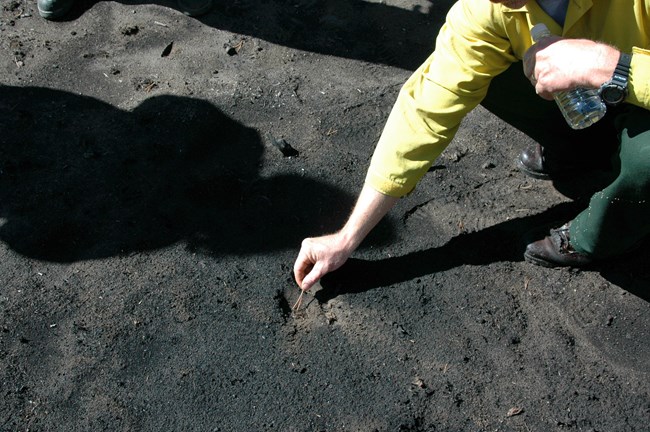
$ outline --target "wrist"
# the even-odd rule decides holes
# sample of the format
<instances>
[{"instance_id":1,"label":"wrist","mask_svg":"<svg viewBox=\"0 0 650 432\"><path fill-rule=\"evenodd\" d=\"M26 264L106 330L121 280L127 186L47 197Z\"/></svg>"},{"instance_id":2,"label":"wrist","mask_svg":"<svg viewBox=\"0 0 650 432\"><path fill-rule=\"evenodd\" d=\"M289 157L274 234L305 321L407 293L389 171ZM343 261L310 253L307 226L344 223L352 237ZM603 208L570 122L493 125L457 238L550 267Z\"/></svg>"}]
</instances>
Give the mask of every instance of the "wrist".
<instances>
[{"instance_id":1,"label":"wrist","mask_svg":"<svg viewBox=\"0 0 650 432\"><path fill-rule=\"evenodd\" d=\"M605 44L599 43L596 44L597 52L594 68L586 71L587 75L586 80L591 88L600 88L601 85L611 79L613 75L620 57L620 51L614 47Z\"/></svg>"},{"instance_id":2,"label":"wrist","mask_svg":"<svg viewBox=\"0 0 650 432\"><path fill-rule=\"evenodd\" d=\"M343 253L350 255L360 244L362 240L359 231L346 225L340 231L336 233L336 244L338 245L338 249Z\"/></svg>"}]
</instances>

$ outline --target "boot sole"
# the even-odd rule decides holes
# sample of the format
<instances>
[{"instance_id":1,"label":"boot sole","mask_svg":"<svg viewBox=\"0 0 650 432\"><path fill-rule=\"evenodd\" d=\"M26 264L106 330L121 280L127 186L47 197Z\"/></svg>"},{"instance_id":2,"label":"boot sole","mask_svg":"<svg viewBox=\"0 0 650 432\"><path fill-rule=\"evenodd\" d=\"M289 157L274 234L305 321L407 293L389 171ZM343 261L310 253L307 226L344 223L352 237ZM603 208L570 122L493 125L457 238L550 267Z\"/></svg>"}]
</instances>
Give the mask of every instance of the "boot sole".
<instances>
[{"instance_id":1,"label":"boot sole","mask_svg":"<svg viewBox=\"0 0 650 432\"><path fill-rule=\"evenodd\" d=\"M527 253L524 253L524 260L529 263L539 266L547 268L557 268L564 267L554 263L538 258Z\"/></svg>"},{"instance_id":2,"label":"boot sole","mask_svg":"<svg viewBox=\"0 0 650 432\"><path fill-rule=\"evenodd\" d=\"M528 254L526 251L524 254L524 260L529 263L535 265L547 268L568 268L584 270L588 270L596 268L597 265L595 261L577 265L564 265L558 264L554 262L548 261L538 257Z\"/></svg>"}]
</instances>

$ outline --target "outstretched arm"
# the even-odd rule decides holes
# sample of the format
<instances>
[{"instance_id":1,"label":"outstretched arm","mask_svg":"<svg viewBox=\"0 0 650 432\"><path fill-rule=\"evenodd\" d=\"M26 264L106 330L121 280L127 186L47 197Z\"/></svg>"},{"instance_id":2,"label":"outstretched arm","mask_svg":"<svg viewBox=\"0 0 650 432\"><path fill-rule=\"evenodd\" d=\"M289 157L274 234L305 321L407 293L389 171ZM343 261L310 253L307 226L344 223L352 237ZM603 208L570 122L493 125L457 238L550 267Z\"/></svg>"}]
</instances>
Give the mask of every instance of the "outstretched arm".
<instances>
[{"instance_id":1,"label":"outstretched arm","mask_svg":"<svg viewBox=\"0 0 650 432\"><path fill-rule=\"evenodd\" d=\"M295 281L302 290L309 290L320 278L342 266L352 253L368 234L394 205L398 198L382 194L366 184L362 190L350 217L341 230L333 234L303 240L302 245L294 266L294 273Z\"/></svg>"},{"instance_id":2,"label":"outstretched arm","mask_svg":"<svg viewBox=\"0 0 650 432\"><path fill-rule=\"evenodd\" d=\"M400 197L409 193L452 139L465 115L481 102L487 91L491 78L505 70L517 59L512 52L510 42L495 19L496 13L489 2L457 2L448 13L447 22L437 39L435 51L402 87L376 147L366 178L366 184L348 221L341 230L333 234L304 240L294 267L295 282L305 291L324 275L340 267ZM484 41L477 48L476 40ZM459 62L461 58L468 61Z\"/></svg>"}]
</instances>

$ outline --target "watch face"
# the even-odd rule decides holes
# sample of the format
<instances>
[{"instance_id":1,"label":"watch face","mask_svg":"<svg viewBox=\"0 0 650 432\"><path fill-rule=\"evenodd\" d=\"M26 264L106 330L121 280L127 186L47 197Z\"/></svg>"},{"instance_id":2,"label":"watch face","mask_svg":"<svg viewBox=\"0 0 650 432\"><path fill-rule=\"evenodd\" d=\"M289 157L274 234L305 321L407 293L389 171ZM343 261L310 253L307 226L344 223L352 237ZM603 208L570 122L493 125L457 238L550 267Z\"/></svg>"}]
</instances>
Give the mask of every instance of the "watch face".
<instances>
[{"instance_id":1,"label":"watch face","mask_svg":"<svg viewBox=\"0 0 650 432\"><path fill-rule=\"evenodd\" d=\"M620 87L614 86L608 86L602 89L601 96L604 101L609 104L615 104L620 102L624 99L625 95L624 91Z\"/></svg>"}]
</instances>

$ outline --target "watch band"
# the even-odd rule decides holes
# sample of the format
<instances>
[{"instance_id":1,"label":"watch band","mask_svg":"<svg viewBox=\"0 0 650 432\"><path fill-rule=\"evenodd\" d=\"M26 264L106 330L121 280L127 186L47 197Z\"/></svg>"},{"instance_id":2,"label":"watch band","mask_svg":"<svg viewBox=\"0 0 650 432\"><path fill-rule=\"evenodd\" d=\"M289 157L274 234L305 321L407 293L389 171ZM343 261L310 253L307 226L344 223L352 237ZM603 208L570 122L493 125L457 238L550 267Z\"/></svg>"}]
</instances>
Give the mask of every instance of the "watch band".
<instances>
[{"instance_id":1,"label":"watch band","mask_svg":"<svg viewBox=\"0 0 650 432\"><path fill-rule=\"evenodd\" d=\"M631 60L632 56L629 54L621 52L619 59L612 77L611 81L615 84L621 85L622 87L627 88L628 79L631 65Z\"/></svg>"}]
</instances>

